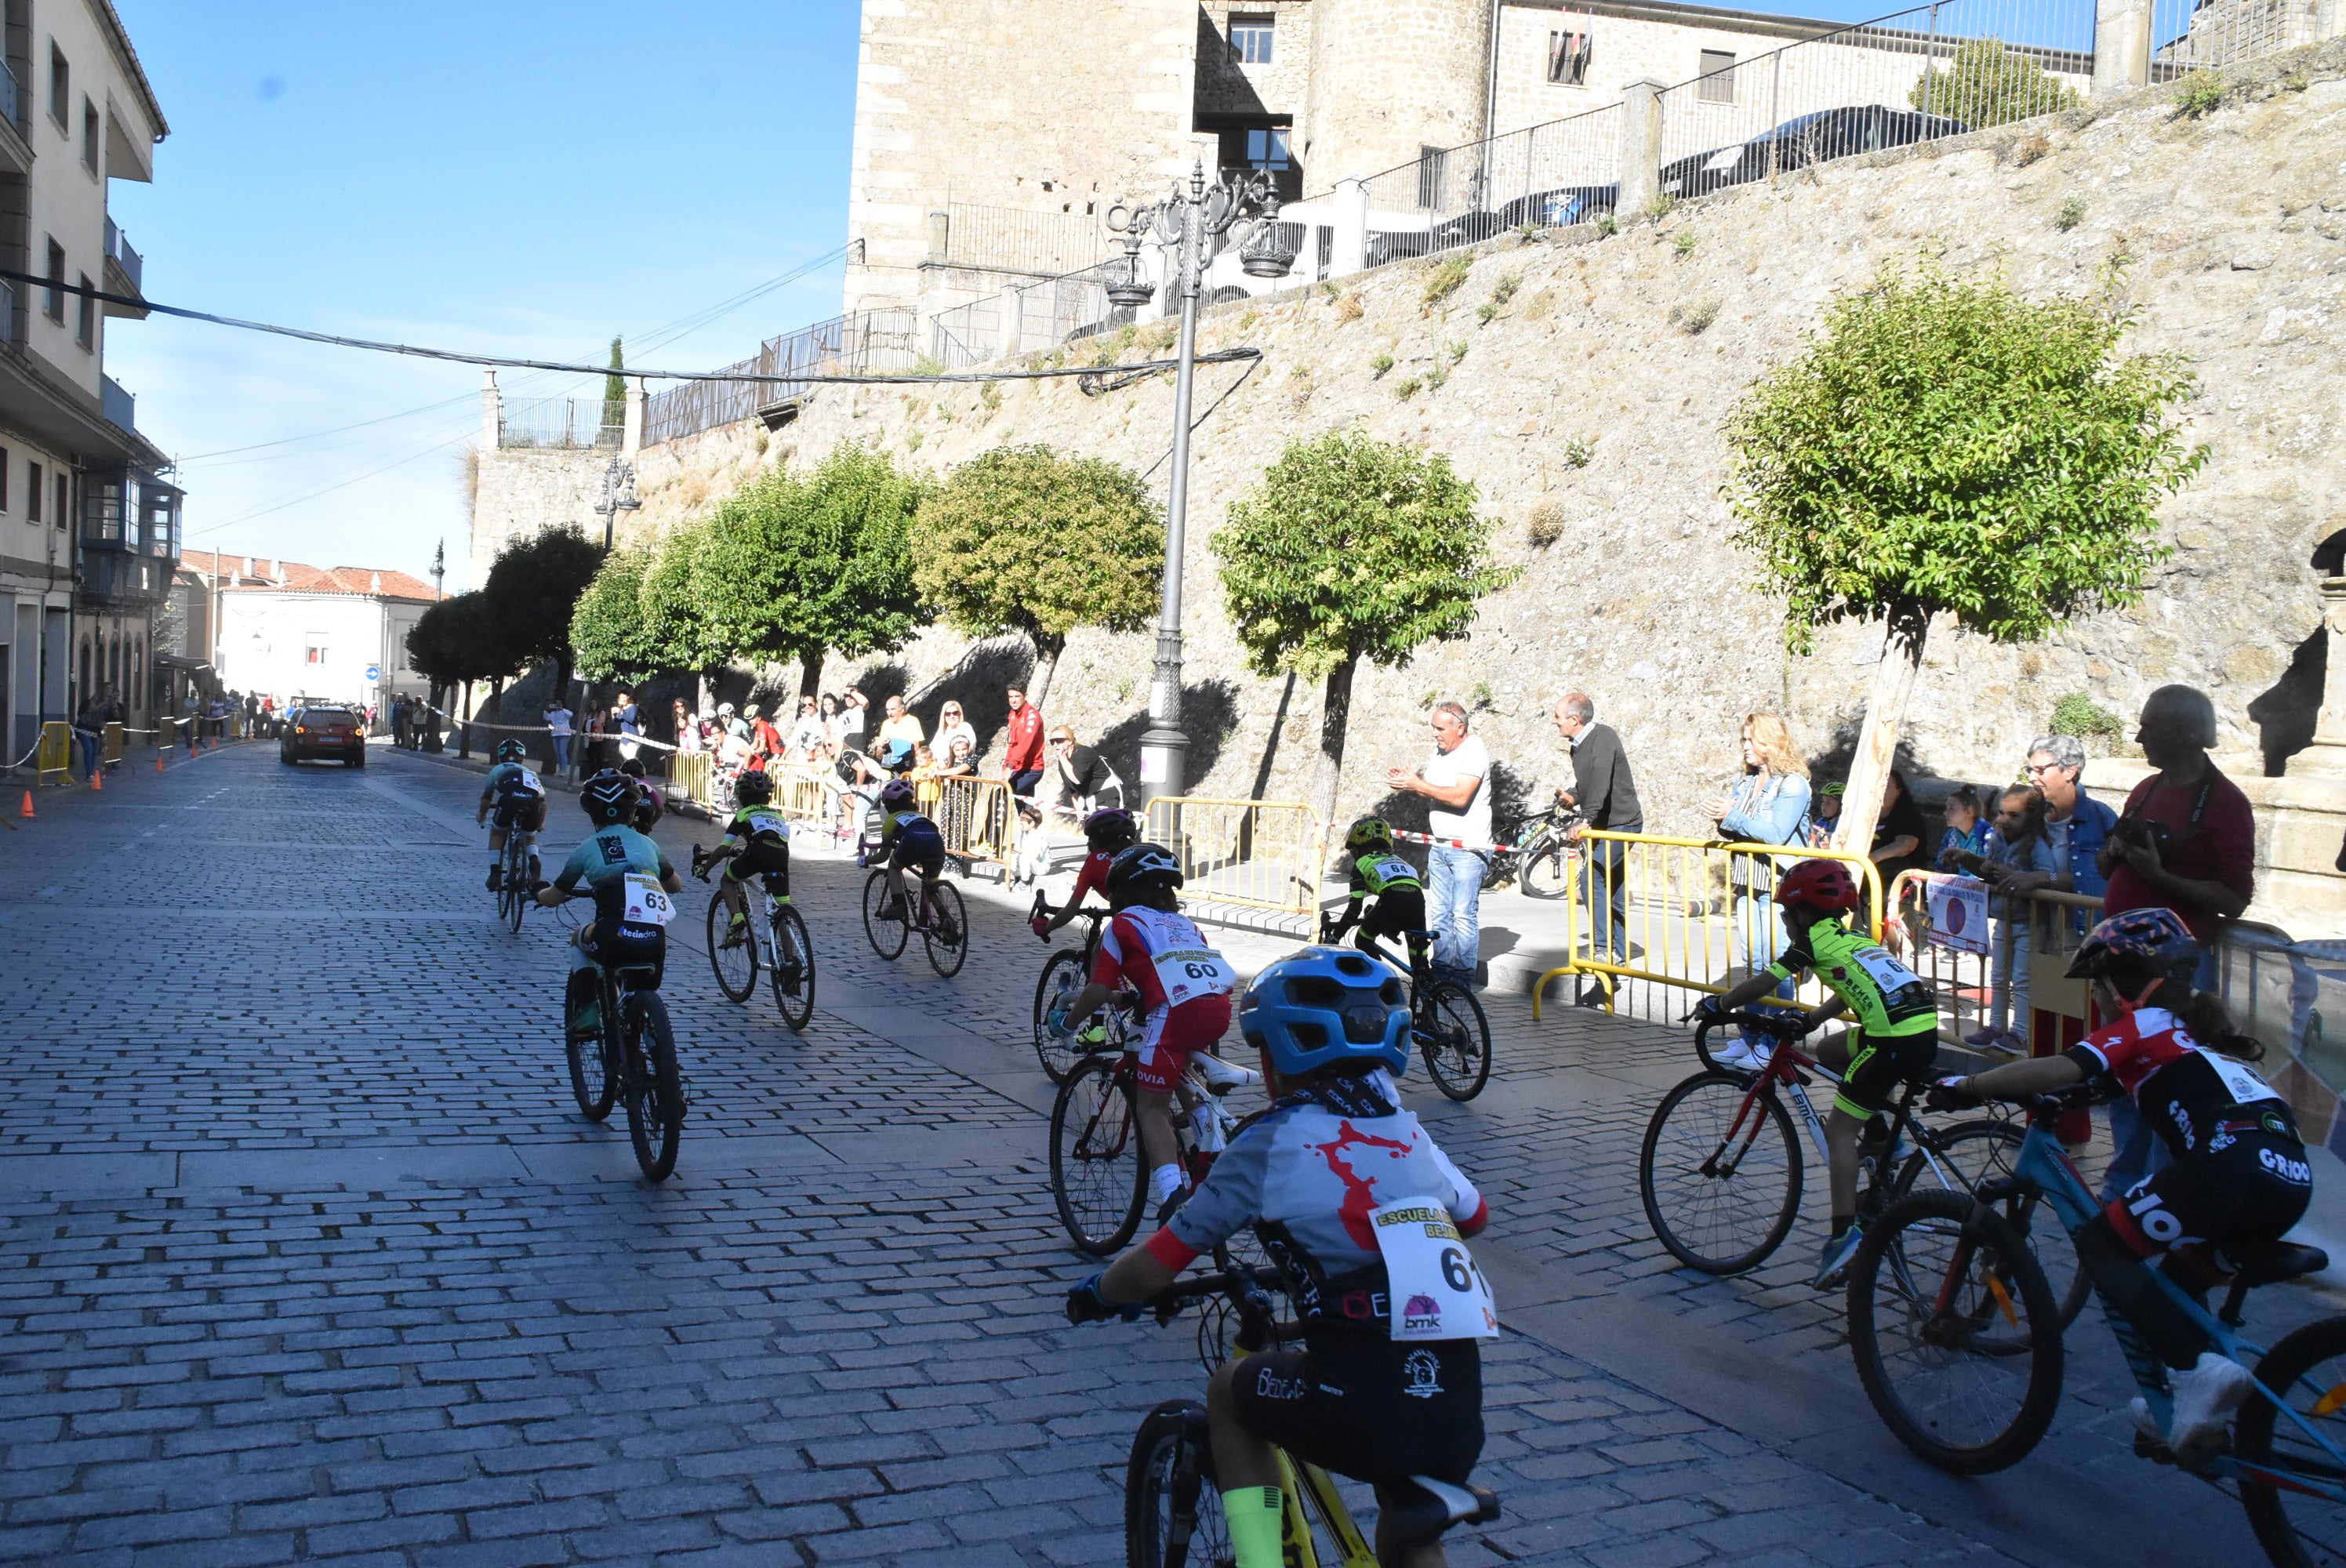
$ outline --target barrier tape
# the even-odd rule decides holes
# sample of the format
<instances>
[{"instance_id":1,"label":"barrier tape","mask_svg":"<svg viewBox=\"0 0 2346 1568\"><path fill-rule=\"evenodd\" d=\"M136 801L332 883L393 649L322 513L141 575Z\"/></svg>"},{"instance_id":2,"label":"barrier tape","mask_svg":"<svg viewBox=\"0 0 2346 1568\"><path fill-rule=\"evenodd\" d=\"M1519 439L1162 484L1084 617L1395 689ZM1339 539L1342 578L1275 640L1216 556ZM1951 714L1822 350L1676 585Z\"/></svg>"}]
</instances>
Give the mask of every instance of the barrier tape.
<instances>
[{"instance_id":1,"label":"barrier tape","mask_svg":"<svg viewBox=\"0 0 2346 1568\"><path fill-rule=\"evenodd\" d=\"M1411 831L1394 830L1392 835L1395 840L1435 846L1494 853L1520 853L1520 847L1498 844L1482 846L1471 845L1462 840L1436 838Z\"/></svg>"},{"instance_id":2,"label":"barrier tape","mask_svg":"<svg viewBox=\"0 0 2346 1568\"><path fill-rule=\"evenodd\" d=\"M551 738L556 734L548 725L523 726L458 718L427 703L418 705L453 724L515 733L542 734ZM674 753L682 751L682 748L671 743L662 742L648 736L616 732L589 732L575 728L567 733L567 738L632 743Z\"/></svg>"}]
</instances>

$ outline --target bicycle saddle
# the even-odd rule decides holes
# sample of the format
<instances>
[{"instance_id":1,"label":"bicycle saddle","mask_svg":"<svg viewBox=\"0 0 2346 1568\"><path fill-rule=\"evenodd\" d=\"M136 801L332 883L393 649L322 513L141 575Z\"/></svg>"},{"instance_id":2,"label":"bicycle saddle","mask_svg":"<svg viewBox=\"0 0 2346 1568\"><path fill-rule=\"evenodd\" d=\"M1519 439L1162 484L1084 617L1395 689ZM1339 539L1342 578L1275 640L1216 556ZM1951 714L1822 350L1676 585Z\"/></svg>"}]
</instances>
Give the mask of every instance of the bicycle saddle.
<instances>
[{"instance_id":1,"label":"bicycle saddle","mask_svg":"<svg viewBox=\"0 0 2346 1568\"><path fill-rule=\"evenodd\" d=\"M2245 1251L2237 1257L2237 1278L2252 1287L2286 1281L2319 1272L2330 1267L2330 1257L2322 1248L2283 1242L2276 1242Z\"/></svg>"},{"instance_id":2,"label":"bicycle saddle","mask_svg":"<svg viewBox=\"0 0 2346 1568\"><path fill-rule=\"evenodd\" d=\"M1208 1053L1199 1052L1190 1059L1211 1093L1220 1095L1233 1089L1260 1082L1260 1074L1254 1071L1223 1060Z\"/></svg>"},{"instance_id":3,"label":"bicycle saddle","mask_svg":"<svg viewBox=\"0 0 2346 1568\"><path fill-rule=\"evenodd\" d=\"M1389 1523L1395 1542L1408 1547L1432 1540L1458 1522L1488 1522L1501 1516L1498 1495L1489 1489L1454 1484L1419 1474L1380 1488L1381 1517Z\"/></svg>"}]
</instances>

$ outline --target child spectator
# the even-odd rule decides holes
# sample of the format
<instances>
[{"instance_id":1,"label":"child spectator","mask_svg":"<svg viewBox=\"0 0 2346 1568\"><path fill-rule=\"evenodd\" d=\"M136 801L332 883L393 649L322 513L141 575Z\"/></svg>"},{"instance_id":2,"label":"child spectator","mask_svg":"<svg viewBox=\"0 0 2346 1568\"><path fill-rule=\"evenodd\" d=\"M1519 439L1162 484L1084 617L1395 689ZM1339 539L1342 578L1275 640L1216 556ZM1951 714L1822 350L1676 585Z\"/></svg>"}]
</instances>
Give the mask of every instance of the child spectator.
<instances>
[{"instance_id":1,"label":"child spectator","mask_svg":"<svg viewBox=\"0 0 2346 1568\"><path fill-rule=\"evenodd\" d=\"M1810 848L1830 849L1841 810L1846 785L1841 781L1831 781L1817 786L1811 807L1811 821L1808 840Z\"/></svg>"},{"instance_id":2,"label":"child spectator","mask_svg":"<svg viewBox=\"0 0 2346 1568\"><path fill-rule=\"evenodd\" d=\"M1976 788L1961 784L1948 794L1944 806L1945 827L1934 857L1934 868L1940 871L1960 873L1964 870L1953 857L1957 850L1984 856L1989 830Z\"/></svg>"},{"instance_id":3,"label":"child spectator","mask_svg":"<svg viewBox=\"0 0 2346 1568\"><path fill-rule=\"evenodd\" d=\"M1991 908L1996 929L1992 958L1993 971L1986 1027L1966 1040L1974 1046L2012 1054L2027 1054L2031 1026L2029 987L2032 942L2030 894L2055 881L2058 871L2046 823L2045 796L2033 787L2014 787L2000 794L1994 828L1987 836L1981 877L1992 885Z\"/></svg>"}]
</instances>

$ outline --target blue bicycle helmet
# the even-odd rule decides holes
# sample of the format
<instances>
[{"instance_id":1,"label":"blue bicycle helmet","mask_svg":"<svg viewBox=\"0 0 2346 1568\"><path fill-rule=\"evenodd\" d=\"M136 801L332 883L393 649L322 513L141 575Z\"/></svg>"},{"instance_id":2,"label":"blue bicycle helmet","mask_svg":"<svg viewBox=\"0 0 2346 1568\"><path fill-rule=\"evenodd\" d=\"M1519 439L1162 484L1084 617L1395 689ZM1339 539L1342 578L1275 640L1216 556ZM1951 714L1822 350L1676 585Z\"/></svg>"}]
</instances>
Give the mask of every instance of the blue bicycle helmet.
<instances>
[{"instance_id":1,"label":"blue bicycle helmet","mask_svg":"<svg viewBox=\"0 0 2346 1568\"><path fill-rule=\"evenodd\" d=\"M1296 1077L1342 1061L1373 1061L1398 1074L1406 1069L1411 1020L1402 983L1388 968L1352 950L1312 945L1265 967L1244 995L1238 1018L1247 1043L1266 1053L1281 1077Z\"/></svg>"}]
</instances>

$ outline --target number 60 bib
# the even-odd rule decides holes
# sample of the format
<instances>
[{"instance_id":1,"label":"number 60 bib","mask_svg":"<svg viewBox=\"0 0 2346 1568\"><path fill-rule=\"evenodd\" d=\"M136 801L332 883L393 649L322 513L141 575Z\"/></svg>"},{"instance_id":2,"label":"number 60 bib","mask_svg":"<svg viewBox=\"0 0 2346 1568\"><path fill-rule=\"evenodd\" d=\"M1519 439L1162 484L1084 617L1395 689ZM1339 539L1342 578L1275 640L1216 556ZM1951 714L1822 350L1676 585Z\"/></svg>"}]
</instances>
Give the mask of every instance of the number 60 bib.
<instances>
[{"instance_id":1,"label":"number 60 bib","mask_svg":"<svg viewBox=\"0 0 2346 1568\"><path fill-rule=\"evenodd\" d=\"M1391 1304L1390 1338L1398 1341L1499 1338L1499 1326L1492 1294L1456 1227L1441 1204L1427 1198L1408 1198L1376 1208L1370 1217L1386 1268Z\"/></svg>"}]
</instances>

